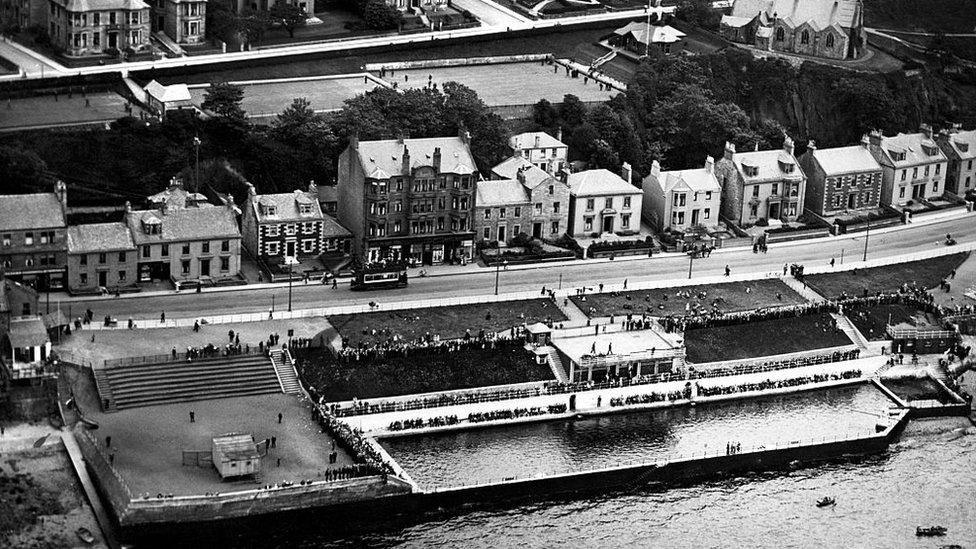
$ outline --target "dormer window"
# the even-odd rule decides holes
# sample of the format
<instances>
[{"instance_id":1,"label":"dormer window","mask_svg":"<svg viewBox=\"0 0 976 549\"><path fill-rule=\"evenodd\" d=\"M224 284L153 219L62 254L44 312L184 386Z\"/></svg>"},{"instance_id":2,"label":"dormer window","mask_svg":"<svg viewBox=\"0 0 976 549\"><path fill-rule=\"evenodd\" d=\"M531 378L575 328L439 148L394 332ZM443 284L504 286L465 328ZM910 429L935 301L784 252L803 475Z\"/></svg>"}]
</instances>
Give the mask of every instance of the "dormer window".
<instances>
[{"instance_id":1,"label":"dormer window","mask_svg":"<svg viewBox=\"0 0 976 549\"><path fill-rule=\"evenodd\" d=\"M270 204L266 204L262 206L264 215L271 216L275 216L276 214L276 207Z\"/></svg>"},{"instance_id":2,"label":"dormer window","mask_svg":"<svg viewBox=\"0 0 976 549\"><path fill-rule=\"evenodd\" d=\"M903 151L893 150L889 150L889 153L893 161L904 161L906 157L906 153Z\"/></svg>"},{"instance_id":3,"label":"dormer window","mask_svg":"<svg viewBox=\"0 0 976 549\"><path fill-rule=\"evenodd\" d=\"M157 235L161 234L161 221L153 215L147 218L142 220L142 227L145 234L150 235Z\"/></svg>"},{"instance_id":4,"label":"dormer window","mask_svg":"<svg viewBox=\"0 0 976 549\"><path fill-rule=\"evenodd\" d=\"M312 208L311 204L305 203L299 203L298 205L299 213L302 215L310 215L312 212Z\"/></svg>"},{"instance_id":5,"label":"dormer window","mask_svg":"<svg viewBox=\"0 0 976 549\"><path fill-rule=\"evenodd\" d=\"M746 176L753 177L759 176L758 175L759 170L758 166L743 165L743 170Z\"/></svg>"},{"instance_id":6,"label":"dormer window","mask_svg":"<svg viewBox=\"0 0 976 549\"><path fill-rule=\"evenodd\" d=\"M793 173L795 166L794 164L790 163L785 163L781 162L780 164L780 168L782 172L787 173Z\"/></svg>"},{"instance_id":7,"label":"dormer window","mask_svg":"<svg viewBox=\"0 0 976 549\"><path fill-rule=\"evenodd\" d=\"M923 144L922 147L923 151L925 152L927 156L934 156L936 155L938 150L937 147L932 146Z\"/></svg>"},{"instance_id":8,"label":"dormer window","mask_svg":"<svg viewBox=\"0 0 976 549\"><path fill-rule=\"evenodd\" d=\"M964 153L969 151L969 143L965 142L957 141L955 143L956 148L961 152L965 152Z\"/></svg>"}]
</instances>

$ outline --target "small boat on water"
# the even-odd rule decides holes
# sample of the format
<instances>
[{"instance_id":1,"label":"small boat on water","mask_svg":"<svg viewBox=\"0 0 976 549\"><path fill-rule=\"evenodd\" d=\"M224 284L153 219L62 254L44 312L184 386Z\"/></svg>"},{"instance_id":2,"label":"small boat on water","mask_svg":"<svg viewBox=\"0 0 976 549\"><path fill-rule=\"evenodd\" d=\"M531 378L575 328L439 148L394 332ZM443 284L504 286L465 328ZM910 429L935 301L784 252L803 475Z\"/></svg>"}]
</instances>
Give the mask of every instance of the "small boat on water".
<instances>
[{"instance_id":1,"label":"small boat on water","mask_svg":"<svg viewBox=\"0 0 976 549\"><path fill-rule=\"evenodd\" d=\"M920 537L927 537L944 536L948 529L942 526L938 526L924 527L918 526L916 529L916 535Z\"/></svg>"},{"instance_id":2,"label":"small boat on water","mask_svg":"<svg viewBox=\"0 0 976 549\"><path fill-rule=\"evenodd\" d=\"M825 507L832 506L836 504L836 500L831 497L825 496L817 501L817 507Z\"/></svg>"},{"instance_id":3,"label":"small boat on water","mask_svg":"<svg viewBox=\"0 0 976 549\"><path fill-rule=\"evenodd\" d=\"M76 530L76 533L80 540L86 544L90 545L95 542L95 538L91 531L86 528L82 527Z\"/></svg>"}]
</instances>

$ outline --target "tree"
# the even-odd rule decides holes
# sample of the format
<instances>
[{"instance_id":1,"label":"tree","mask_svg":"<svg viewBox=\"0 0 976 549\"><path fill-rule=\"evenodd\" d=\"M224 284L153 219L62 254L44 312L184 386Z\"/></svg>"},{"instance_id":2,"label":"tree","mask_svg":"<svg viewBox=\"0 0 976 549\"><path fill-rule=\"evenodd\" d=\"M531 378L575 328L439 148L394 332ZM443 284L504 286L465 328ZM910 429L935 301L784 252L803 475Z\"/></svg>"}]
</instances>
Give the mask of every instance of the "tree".
<instances>
[{"instance_id":1,"label":"tree","mask_svg":"<svg viewBox=\"0 0 976 549\"><path fill-rule=\"evenodd\" d=\"M532 118L533 122L538 129L545 130L551 129L557 125L557 120L558 114L556 110L548 100L542 99L533 106L533 113Z\"/></svg>"},{"instance_id":2,"label":"tree","mask_svg":"<svg viewBox=\"0 0 976 549\"><path fill-rule=\"evenodd\" d=\"M558 110L560 119L567 126L572 127L581 124L586 116L587 108L578 97L572 94L566 94Z\"/></svg>"},{"instance_id":3,"label":"tree","mask_svg":"<svg viewBox=\"0 0 976 549\"><path fill-rule=\"evenodd\" d=\"M11 146L0 146L0 171L3 175L5 191L14 190L22 191L27 190L36 191L40 188L47 185L50 179L47 174L47 164L33 151Z\"/></svg>"},{"instance_id":4,"label":"tree","mask_svg":"<svg viewBox=\"0 0 976 549\"><path fill-rule=\"evenodd\" d=\"M269 22L268 13L264 11L257 11L248 9L240 13L237 19L237 28L240 35L244 38L247 43L257 43L262 39L269 26Z\"/></svg>"},{"instance_id":5,"label":"tree","mask_svg":"<svg viewBox=\"0 0 976 549\"><path fill-rule=\"evenodd\" d=\"M246 113L242 107L242 103L244 95L243 87L225 82L211 82L209 87L205 93L201 107L204 111L208 111L219 117L234 120L244 121L246 117Z\"/></svg>"},{"instance_id":6,"label":"tree","mask_svg":"<svg viewBox=\"0 0 976 549\"><path fill-rule=\"evenodd\" d=\"M402 19L402 15L395 7L388 5L384 0L368 0L361 12L367 28L377 30L386 30L397 29L401 23Z\"/></svg>"},{"instance_id":7,"label":"tree","mask_svg":"<svg viewBox=\"0 0 976 549\"><path fill-rule=\"evenodd\" d=\"M675 17L688 23L708 29L717 29L721 18L720 12L714 8L708 0L680 0L675 9Z\"/></svg>"},{"instance_id":8,"label":"tree","mask_svg":"<svg viewBox=\"0 0 976 549\"><path fill-rule=\"evenodd\" d=\"M294 33L296 29L305 25L307 18L307 14L304 9L297 5L297 3L288 3L284 0L278 0L269 12L270 20L275 24L282 27L288 31L290 37L294 39Z\"/></svg>"}]
</instances>

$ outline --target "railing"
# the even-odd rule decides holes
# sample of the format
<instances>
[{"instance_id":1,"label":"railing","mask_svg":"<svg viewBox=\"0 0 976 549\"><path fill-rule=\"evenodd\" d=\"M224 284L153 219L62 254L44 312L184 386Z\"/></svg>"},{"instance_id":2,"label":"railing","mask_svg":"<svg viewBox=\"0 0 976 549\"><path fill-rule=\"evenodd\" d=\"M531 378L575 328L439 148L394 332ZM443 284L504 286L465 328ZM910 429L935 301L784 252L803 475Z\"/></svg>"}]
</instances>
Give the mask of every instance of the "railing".
<instances>
[{"instance_id":1,"label":"railing","mask_svg":"<svg viewBox=\"0 0 976 549\"><path fill-rule=\"evenodd\" d=\"M195 360L202 360L218 358L229 358L237 356L253 356L267 353L266 349L263 353L258 346L250 347L251 346L243 347L239 350L228 353L224 347L216 347L215 354L205 354L202 352L195 354L184 352L154 355L125 357L110 359L106 359L102 362L106 368L114 367L149 364L184 362Z\"/></svg>"},{"instance_id":2,"label":"railing","mask_svg":"<svg viewBox=\"0 0 976 549\"><path fill-rule=\"evenodd\" d=\"M894 328L888 327L889 336L893 339L939 339L954 338L957 333L947 330L934 330L916 329Z\"/></svg>"},{"instance_id":3,"label":"railing","mask_svg":"<svg viewBox=\"0 0 976 549\"><path fill-rule=\"evenodd\" d=\"M712 450L707 446L701 451L667 455L658 460L631 460L611 467L601 468L589 468L584 465L561 470L527 475L517 475L449 486L425 485L424 492L441 492L467 488L484 487L499 484L528 481L587 473L597 473L609 471L615 471L651 466L660 468L670 464L686 461L710 459L783 449L820 445L831 443L881 439L887 435L873 432L869 434L855 433L786 441L774 441L767 444L745 446L730 455L723 446Z\"/></svg>"},{"instance_id":4,"label":"railing","mask_svg":"<svg viewBox=\"0 0 976 549\"><path fill-rule=\"evenodd\" d=\"M600 366L610 364L618 364L622 362L626 362L674 358L684 358L686 355L684 347L676 349L667 349L639 351L625 354L589 355L584 355L579 358L580 368L585 369L594 366Z\"/></svg>"},{"instance_id":5,"label":"railing","mask_svg":"<svg viewBox=\"0 0 976 549\"><path fill-rule=\"evenodd\" d=\"M849 349L825 353L821 350L809 352L796 356L800 353L792 353L792 358L770 361L768 356L765 360L759 359L729 360L731 361L696 364L692 366L695 370L693 378L717 377L723 375L729 375L724 373L730 370L740 373L754 373L795 368L857 359L860 355Z\"/></svg>"}]
</instances>

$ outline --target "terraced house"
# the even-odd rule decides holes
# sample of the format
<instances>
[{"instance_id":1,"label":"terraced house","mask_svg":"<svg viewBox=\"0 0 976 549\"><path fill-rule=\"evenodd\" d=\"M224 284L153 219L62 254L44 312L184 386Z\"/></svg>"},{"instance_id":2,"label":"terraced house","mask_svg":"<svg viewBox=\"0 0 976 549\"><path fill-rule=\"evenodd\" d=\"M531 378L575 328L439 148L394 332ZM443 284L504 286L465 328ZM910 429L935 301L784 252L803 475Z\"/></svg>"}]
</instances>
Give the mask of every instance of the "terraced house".
<instances>
[{"instance_id":1,"label":"terraced house","mask_svg":"<svg viewBox=\"0 0 976 549\"><path fill-rule=\"evenodd\" d=\"M237 277L240 270L240 255L241 235L237 225L234 203L231 199L227 205L192 208L173 208L165 205L160 209L134 210L127 203L125 218L138 253L137 267L139 282L164 281L173 282L178 287L227 282Z\"/></svg>"},{"instance_id":2,"label":"terraced house","mask_svg":"<svg viewBox=\"0 0 976 549\"><path fill-rule=\"evenodd\" d=\"M931 127L923 124L918 133L906 134L901 133L891 137L884 137L880 131L874 131L869 134L870 149L874 157L882 167L883 178L882 203L901 208L911 202L941 197L944 192L948 163L948 159L934 140Z\"/></svg>"},{"instance_id":3,"label":"terraced house","mask_svg":"<svg viewBox=\"0 0 976 549\"><path fill-rule=\"evenodd\" d=\"M12 280L24 283L39 290L63 289L66 269L67 237L67 190L65 184L59 181L55 185L54 192L17 195L0 195L0 271Z\"/></svg>"},{"instance_id":4,"label":"terraced house","mask_svg":"<svg viewBox=\"0 0 976 549\"><path fill-rule=\"evenodd\" d=\"M722 16L719 33L730 41L748 44L760 49L835 59L857 58L864 49L865 43L863 32L863 5L861 0L734 0L731 14Z\"/></svg>"},{"instance_id":5,"label":"terraced house","mask_svg":"<svg viewBox=\"0 0 976 549\"><path fill-rule=\"evenodd\" d=\"M726 143L724 157L716 165L715 172L722 189L722 216L738 225L751 226L762 220L794 221L803 212L806 178L794 154L794 142L787 136L782 149L738 153L733 143Z\"/></svg>"},{"instance_id":6,"label":"terraced house","mask_svg":"<svg viewBox=\"0 0 976 549\"><path fill-rule=\"evenodd\" d=\"M843 213L879 208L882 191L882 169L871 153L869 137L865 136L860 145L834 148L818 149L813 141L809 142L806 152L798 159L807 177L805 208L821 216L831 216Z\"/></svg>"},{"instance_id":7,"label":"terraced house","mask_svg":"<svg viewBox=\"0 0 976 549\"><path fill-rule=\"evenodd\" d=\"M142 0L49 0L48 32L53 44L63 49L66 55L73 56L100 55L107 50L123 51L129 48L136 51L141 51L149 46L150 34L150 6Z\"/></svg>"},{"instance_id":8,"label":"terraced house","mask_svg":"<svg viewBox=\"0 0 976 549\"><path fill-rule=\"evenodd\" d=\"M352 234L335 220L322 212L319 202L319 194L316 185L312 183L307 191L297 190L291 193L267 194L258 195L253 185L248 184L248 196L242 215L243 246L251 255L268 263L282 263L285 257L317 257L325 253L341 254L350 252Z\"/></svg>"},{"instance_id":9,"label":"terraced house","mask_svg":"<svg viewBox=\"0 0 976 549\"><path fill-rule=\"evenodd\" d=\"M137 279L137 269L136 248L128 227L124 222L73 225L68 228L68 288L71 293L94 293L117 290L136 285Z\"/></svg>"},{"instance_id":10,"label":"terraced house","mask_svg":"<svg viewBox=\"0 0 976 549\"><path fill-rule=\"evenodd\" d=\"M476 237L482 241L505 242L523 232L533 238L557 239L567 231L570 189L566 182L552 176L534 165L528 164L516 170L512 178L481 181L477 183L474 220Z\"/></svg>"},{"instance_id":11,"label":"terraced house","mask_svg":"<svg viewBox=\"0 0 976 549\"><path fill-rule=\"evenodd\" d=\"M948 169L945 186L947 191L963 196L968 192L976 190L976 130L961 131L961 126L955 124L940 132L937 141L940 147L949 160Z\"/></svg>"},{"instance_id":12,"label":"terraced house","mask_svg":"<svg viewBox=\"0 0 976 549\"><path fill-rule=\"evenodd\" d=\"M437 264L471 259L474 245L472 217L477 170L469 146L469 135L463 131L461 136L418 139L396 139L360 142L354 136L338 161L338 193L342 198L338 206L339 222L353 233L353 253L370 262L382 260L403 260L426 264Z\"/></svg>"}]
</instances>

